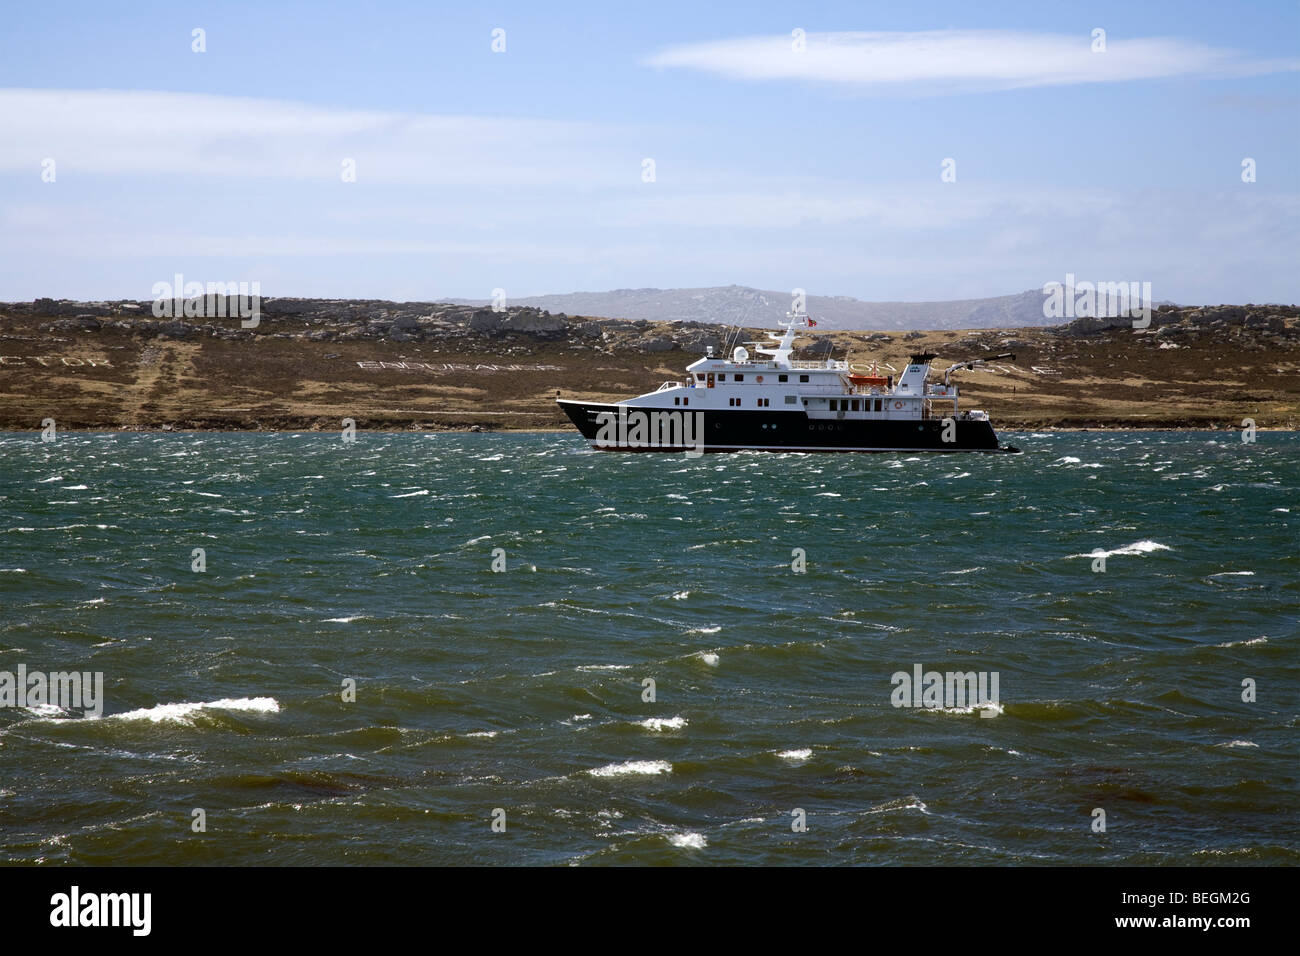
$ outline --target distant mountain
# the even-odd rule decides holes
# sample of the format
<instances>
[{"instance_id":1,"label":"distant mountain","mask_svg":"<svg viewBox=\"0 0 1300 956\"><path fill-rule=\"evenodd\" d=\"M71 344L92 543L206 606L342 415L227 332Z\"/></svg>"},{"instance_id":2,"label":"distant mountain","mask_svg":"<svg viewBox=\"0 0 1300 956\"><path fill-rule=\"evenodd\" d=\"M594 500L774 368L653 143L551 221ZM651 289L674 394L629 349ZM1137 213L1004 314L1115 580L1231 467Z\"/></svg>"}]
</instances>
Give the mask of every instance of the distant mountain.
<instances>
[{"instance_id":1,"label":"distant mountain","mask_svg":"<svg viewBox=\"0 0 1300 956\"><path fill-rule=\"evenodd\" d=\"M735 286L688 289L623 289L606 292L580 292L509 299L508 306L526 306L563 314L661 321L689 321L771 328L785 317L791 306L791 294ZM1016 328L1057 325L1066 319L1044 317L1044 295L1040 289L991 298L924 302L868 302L845 296L806 296L807 311L823 328L850 330L928 330L994 328ZM456 304L487 305L489 300L447 300Z\"/></svg>"}]
</instances>

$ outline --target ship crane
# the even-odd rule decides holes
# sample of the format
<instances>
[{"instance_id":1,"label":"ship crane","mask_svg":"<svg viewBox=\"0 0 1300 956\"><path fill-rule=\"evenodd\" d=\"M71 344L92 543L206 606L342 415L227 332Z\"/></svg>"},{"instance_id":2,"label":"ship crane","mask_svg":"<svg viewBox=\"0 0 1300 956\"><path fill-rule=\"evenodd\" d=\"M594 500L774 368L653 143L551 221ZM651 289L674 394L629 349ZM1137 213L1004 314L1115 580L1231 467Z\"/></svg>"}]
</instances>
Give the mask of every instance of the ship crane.
<instances>
[{"instance_id":1,"label":"ship crane","mask_svg":"<svg viewBox=\"0 0 1300 956\"><path fill-rule=\"evenodd\" d=\"M987 362L1005 359L1015 360L1015 353L1000 353L1000 354L988 356L955 364L946 369L944 373L944 386L947 387L950 382L950 377L953 372L963 369L972 368L978 368L984 366Z\"/></svg>"}]
</instances>

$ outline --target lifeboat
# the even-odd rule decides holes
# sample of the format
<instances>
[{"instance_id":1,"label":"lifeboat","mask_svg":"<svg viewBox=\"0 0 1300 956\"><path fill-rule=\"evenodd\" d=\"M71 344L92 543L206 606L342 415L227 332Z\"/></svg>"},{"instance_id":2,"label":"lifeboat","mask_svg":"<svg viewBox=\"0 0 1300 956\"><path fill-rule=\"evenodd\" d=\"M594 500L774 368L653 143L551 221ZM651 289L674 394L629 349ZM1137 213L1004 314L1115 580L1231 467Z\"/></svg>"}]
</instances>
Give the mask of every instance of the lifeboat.
<instances>
[{"instance_id":1,"label":"lifeboat","mask_svg":"<svg viewBox=\"0 0 1300 956\"><path fill-rule=\"evenodd\" d=\"M847 376L849 381L853 386L864 387L887 387L888 383L887 377L862 374L858 373L853 373Z\"/></svg>"}]
</instances>

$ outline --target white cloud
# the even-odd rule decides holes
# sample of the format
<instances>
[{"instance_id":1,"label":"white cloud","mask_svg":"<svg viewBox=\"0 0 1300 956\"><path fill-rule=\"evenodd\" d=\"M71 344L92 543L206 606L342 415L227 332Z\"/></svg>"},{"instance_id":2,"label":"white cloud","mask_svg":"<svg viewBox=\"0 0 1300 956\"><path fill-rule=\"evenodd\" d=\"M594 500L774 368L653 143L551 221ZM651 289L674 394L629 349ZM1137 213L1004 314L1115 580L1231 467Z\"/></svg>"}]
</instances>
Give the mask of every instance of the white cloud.
<instances>
[{"instance_id":1,"label":"white cloud","mask_svg":"<svg viewBox=\"0 0 1300 956\"><path fill-rule=\"evenodd\" d=\"M286 101L186 93L111 90L83 91L0 89L0 171L39 171L43 158L55 158L59 174L129 174L339 181L343 158L355 159L358 182L446 185L573 185L636 181L641 154L620 141L628 131L605 125L499 117L425 115L333 108Z\"/></svg>"},{"instance_id":2,"label":"white cloud","mask_svg":"<svg viewBox=\"0 0 1300 956\"><path fill-rule=\"evenodd\" d=\"M1136 80L1194 74L1232 76L1300 70L1300 59L1253 61L1239 52L1173 38L1132 38L1108 35L1105 52L1093 52L1090 33L1074 35L982 30L914 32L836 32L807 34L805 49L796 52L791 36L744 37L671 46L646 60L650 66L689 68L742 80L800 80L847 85L874 91L969 92L1027 87Z\"/></svg>"},{"instance_id":3,"label":"white cloud","mask_svg":"<svg viewBox=\"0 0 1300 956\"><path fill-rule=\"evenodd\" d=\"M1022 219L1046 222L1098 216L1126 200L1112 191L1011 184L967 184L956 190L938 182L922 184L879 184L868 188L858 183L804 181L797 189L778 182L750 185L736 176L733 189L694 193L662 191L657 195L607 200L602 220L622 227L671 226L694 228L791 229L856 225L903 234L979 225L994 220Z\"/></svg>"},{"instance_id":4,"label":"white cloud","mask_svg":"<svg viewBox=\"0 0 1300 956\"><path fill-rule=\"evenodd\" d=\"M163 233L133 234L105 232L69 237L59 234L0 237L0 251L85 259L122 260L162 257L200 257L208 259L244 259L252 257L333 257L344 258L405 256L490 259L516 261L569 263L582 262L600 251L594 244L541 242L490 242L454 239L415 239L344 235L328 236L301 234L230 233Z\"/></svg>"}]
</instances>

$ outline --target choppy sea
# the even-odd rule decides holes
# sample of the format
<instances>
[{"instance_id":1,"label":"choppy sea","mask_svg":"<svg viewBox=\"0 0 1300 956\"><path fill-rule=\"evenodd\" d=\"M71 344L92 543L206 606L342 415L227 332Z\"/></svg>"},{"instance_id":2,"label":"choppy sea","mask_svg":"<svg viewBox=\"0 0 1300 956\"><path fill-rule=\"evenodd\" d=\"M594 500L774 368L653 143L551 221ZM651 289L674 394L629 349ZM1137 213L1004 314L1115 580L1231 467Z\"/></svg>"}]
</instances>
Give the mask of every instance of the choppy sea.
<instances>
[{"instance_id":1,"label":"choppy sea","mask_svg":"<svg viewBox=\"0 0 1300 956\"><path fill-rule=\"evenodd\" d=\"M590 452L576 434L467 435L363 433L347 444L336 434L122 434L0 435L0 862L107 864L1300 864L1297 717L1300 706L1300 435L1148 432L1004 433L1024 455L632 455ZM17 670L103 675L99 714L18 695ZM997 678L997 700L901 698L916 669Z\"/></svg>"}]
</instances>

